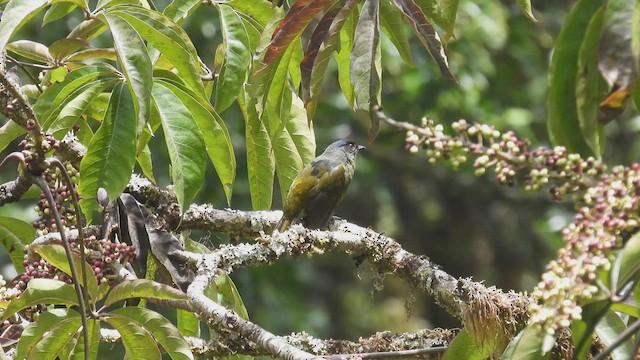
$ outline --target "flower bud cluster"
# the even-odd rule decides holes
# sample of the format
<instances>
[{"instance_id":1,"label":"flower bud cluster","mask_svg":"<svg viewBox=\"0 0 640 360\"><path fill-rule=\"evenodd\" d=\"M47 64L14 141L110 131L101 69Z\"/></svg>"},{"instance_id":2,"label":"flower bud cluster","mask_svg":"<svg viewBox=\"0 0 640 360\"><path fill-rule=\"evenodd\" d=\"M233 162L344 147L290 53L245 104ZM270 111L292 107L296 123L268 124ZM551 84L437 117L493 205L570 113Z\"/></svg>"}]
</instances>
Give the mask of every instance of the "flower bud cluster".
<instances>
[{"instance_id":1,"label":"flower bud cluster","mask_svg":"<svg viewBox=\"0 0 640 360\"><path fill-rule=\"evenodd\" d=\"M564 147L530 149L528 140L518 138L512 131L502 132L487 124L470 124L465 120L460 120L451 124L452 135L445 134L443 125L434 123L431 119L423 119L421 126L415 126L406 132L406 149L413 154L423 149L429 163L433 164L439 160L449 161L455 169L465 164L470 156L475 156L473 167L477 176L483 175L488 169L493 170L499 183L512 186L520 181L526 191L540 191L543 187L547 189L555 200L561 200L567 194L586 189L599 180L606 169L601 162L592 157L585 159L576 154L568 154Z\"/></svg>"},{"instance_id":2,"label":"flower bud cluster","mask_svg":"<svg viewBox=\"0 0 640 360\"><path fill-rule=\"evenodd\" d=\"M71 189L67 186L60 169L52 167L47 169L43 175L49 186L49 190L53 196L56 209L59 213L63 224L66 228L70 228L74 226L76 222L76 212L73 203L73 196L72 192L77 190ZM44 194L40 194L40 199L34 208L40 219L34 221L32 224L38 231L39 235L45 235L51 232L58 232L57 225L53 219L52 210ZM72 182L76 183L79 172L70 164L66 164L66 171L69 175Z\"/></svg>"},{"instance_id":3,"label":"flower bud cluster","mask_svg":"<svg viewBox=\"0 0 640 360\"><path fill-rule=\"evenodd\" d=\"M579 208L573 222L563 230L562 235L566 243L565 247L559 250L558 258L548 265L542 279L531 295L540 301L530 307L531 321L542 325L552 335L557 329L567 327L572 320L580 319L580 305L584 304L598 295L600 291L596 281L597 274L603 271L609 271L617 250L621 248L623 235L637 231L640 219L639 209L640 197L640 163L629 167L616 167L597 184L586 191L582 198L583 206Z\"/></svg>"}]
</instances>

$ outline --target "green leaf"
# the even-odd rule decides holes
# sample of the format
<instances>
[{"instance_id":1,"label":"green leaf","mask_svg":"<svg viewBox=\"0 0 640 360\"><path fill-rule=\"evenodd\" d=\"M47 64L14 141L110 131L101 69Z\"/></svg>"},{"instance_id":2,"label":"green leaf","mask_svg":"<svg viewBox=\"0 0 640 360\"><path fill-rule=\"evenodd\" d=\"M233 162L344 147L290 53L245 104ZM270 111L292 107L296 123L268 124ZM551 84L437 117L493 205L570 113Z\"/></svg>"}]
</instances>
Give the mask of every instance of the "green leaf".
<instances>
[{"instance_id":1,"label":"green leaf","mask_svg":"<svg viewBox=\"0 0 640 360\"><path fill-rule=\"evenodd\" d=\"M74 335L75 336L81 325L81 321L80 314L73 310L69 309L51 309L39 315L36 321L27 326L21 335L17 346L15 359L32 359L36 360L55 359Z\"/></svg>"},{"instance_id":2,"label":"green leaf","mask_svg":"<svg viewBox=\"0 0 640 360\"><path fill-rule=\"evenodd\" d=\"M199 337L201 336L200 325L200 321L193 312L180 309L177 309L176 313L177 323L177 327L180 332L183 336Z\"/></svg>"},{"instance_id":3,"label":"green leaf","mask_svg":"<svg viewBox=\"0 0 640 360\"><path fill-rule=\"evenodd\" d=\"M170 19L178 24L180 24L184 22L199 6L203 4L201 0L183 0L181 1L173 1L164 9L163 14Z\"/></svg>"},{"instance_id":4,"label":"green leaf","mask_svg":"<svg viewBox=\"0 0 640 360\"><path fill-rule=\"evenodd\" d=\"M67 62L80 62L86 60L92 60L99 59L113 61L117 61L117 55L114 49L110 48L92 48L80 51L79 51L69 55L66 59Z\"/></svg>"},{"instance_id":5,"label":"green leaf","mask_svg":"<svg viewBox=\"0 0 640 360\"><path fill-rule=\"evenodd\" d=\"M517 0L518 5L520 6L524 14L531 20L536 22L538 21L534 16L532 12L531 0Z\"/></svg>"},{"instance_id":6,"label":"green leaf","mask_svg":"<svg viewBox=\"0 0 640 360\"><path fill-rule=\"evenodd\" d=\"M473 338L465 328L463 328L449 345L442 358L442 360L455 360L459 359L472 360L483 360L488 358L491 354L488 346L479 346Z\"/></svg>"},{"instance_id":7,"label":"green leaf","mask_svg":"<svg viewBox=\"0 0 640 360\"><path fill-rule=\"evenodd\" d=\"M350 77L351 69L351 52L353 47L358 14L357 7L355 7L355 11L351 11L346 19L343 27L340 32L340 39L339 48L334 56L338 66L338 76L339 84L348 103L353 107L355 102L355 91Z\"/></svg>"},{"instance_id":8,"label":"green leaf","mask_svg":"<svg viewBox=\"0 0 640 360\"><path fill-rule=\"evenodd\" d=\"M619 302L621 303L613 303L611 306L611 310L629 315L636 318L640 318L640 308L636 305L623 302Z\"/></svg>"},{"instance_id":9,"label":"green leaf","mask_svg":"<svg viewBox=\"0 0 640 360\"><path fill-rule=\"evenodd\" d=\"M22 127L13 121L9 120L0 128L0 151L4 150L15 140L22 135L26 133L26 129Z\"/></svg>"},{"instance_id":10,"label":"green leaf","mask_svg":"<svg viewBox=\"0 0 640 360\"><path fill-rule=\"evenodd\" d=\"M4 52L9 39L15 34L15 32L47 5L51 0L31 0L27 1L21 0L10 0L4 9L2 15L2 20L0 23L0 53Z\"/></svg>"},{"instance_id":11,"label":"green leaf","mask_svg":"<svg viewBox=\"0 0 640 360\"><path fill-rule=\"evenodd\" d=\"M547 102L548 111L547 126L551 140L553 144L566 146L569 152L575 152L586 156L595 155L587 144L581 132L577 131L580 127L577 113L575 93L578 70L578 61L580 49L586 34L590 21L603 3L603 0L579 0L572 9L558 37L551 61L549 80L549 88Z\"/></svg>"},{"instance_id":12,"label":"green leaf","mask_svg":"<svg viewBox=\"0 0 640 360\"><path fill-rule=\"evenodd\" d=\"M144 176L154 183L156 182L153 172L153 166L151 152L148 146L149 145L145 145L142 151L138 152L136 159L138 165Z\"/></svg>"},{"instance_id":13,"label":"green leaf","mask_svg":"<svg viewBox=\"0 0 640 360\"><path fill-rule=\"evenodd\" d=\"M307 164L316 157L316 144L314 130L310 119L307 118L303 104L300 98L294 95L292 102L292 108L290 113L290 117L285 126L296 148L296 150L302 160L303 164Z\"/></svg>"},{"instance_id":14,"label":"green leaf","mask_svg":"<svg viewBox=\"0 0 640 360\"><path fill-rule=\"evenodd\" d=\"M112 311L110 315L115 315L136 324L152 334L155 339L164 349L171 358L175 360L189 360L194 358L189 346L176 327L164 317L158 313L148 309L139 307L124 307ZM124 341L124 334L121 333ZM109 318L106 320L109 322Z\"/></svg>"},{"instance_id":15,"label":"green leaf","mask_svg":"<svg viewBox=\"0 0 640 360\"><path fill-rule=\"evenodd\" d=\"M204 174L206 165L205 148L203 137L190 110L165 84L157 82L153 88L152 95L162 126L165 140L172 166L172 179L178 203L182 212L187 209L191 201L204 183Z\"/></svg>"},{"instance_id":16,"label":"green leaf","mask_svg":"<svg viewBox=\"0 0 640 360\"><path fill-rule=\"evenodd\" d=\"M29 280L26 290L17 298L12 300L2 315L1 320L7 319L12 315L19 311L32 306L41 304L52 305L79 305L74 286L58 280L39 278Z\"/></svg>"},{"instance_id":17,"label":"green leaf","mask_svg":"<svg viewBox=\"0 0 640 360\"><path fill-rule=\"evenodd\" d=\"M260 120L257 112L255 108L255 98L248 104L245 99L245 93L238 97L239 103L245 122L248 176L253 210L265 210L270 209L273 193L273 185L275 168L275 164L272 153L271 141L268 133L264 125Z\"/></svg>"},{"instance_id":18,"label":"green leaf","mask_svg":"<svg viewBox=\"0 0 640 360\"><path fill-rule=\"evenodd\" d=\"M188 108L197 124L202 134L206 150L219 178L226 196L228 205L230 204L236 172L236 160L230 136L223 120L214 109L209 102L183 88L171 82L158 80L158 83L163 85L177 96L184 105Z\"/></svg>"},{"instance_id":19,"label":"green leaf","mask_svg":"<svg viewBox=\"0 0 640 360\"><path fill-rule=\"evenodd\" d=\"M586 358L593 342L592 335L595 329L596 325L607 312L611 305L611 302L607 300L602 300L587 304L582 307L582 315L580 320L574 320L571 325L573 343L575 347L573 359L582 359Z\"/></svg>"},{"instance_id":20,"label":"green leaf","mask_svg":"<svg viewBox=\"0 0 640 360\"><path fill-rule=\"evenodd\" d=\"M243 319L248 320L249 318L248 314L241 297L232 279L225 273L221 273L214 279L216 280L205 289L205 295L216 302L234 311Z\"/></svg>"},{"instance_id":21,"label":"green leaf","mask_svg":"<svg viewBox=\"0 0 640 360\"><path fill-rule=\"evenodd\" d=\"M174 300L188 300L186 294L181 291L170 286L146 279L135 279L137 280L123 281L112 289L105 300L105 306L108 306L122 300L130 298L148 298Z\"/></svg>"},{"instance_id":22,"label":"green leaf","mask_svg":"<svg viewBox=\"0 0 640 360\"><path fill-rule=\"evenodd\" d=\"M355 109L369 112L371 120L371 127L369 131L369 140L372 141L376 136L379 130L379 120L374 115L373 108L381 104L381 85L382 77L379 22L378 16L379 12L379 0L366 0L362 8L362 11L355 31L358 35L355 39L351 55L351 62L350 77L354 88L355 96Z\"/></svg>"},{"instance_id":23,"label":"green leaf","mask_svg":"<svg viewBox=\"0 0 640 360\"><path fill-rule=\"evenodd\" d=\"M184 83L198 94L204 96L204 87L200 76L201 72L197 52L189 37L182 28L168 18L152 10L145 9L139 6L123 5L115 7L109 9L108 13L112 16L118 16L124 20L136 30L139 35L156 49L158 49L171 64L175 67Z\"/></svg>"},{"instance_id":24,"label":"green leaf","mask_svg":"<svg viewBox=\"0 0 640 360\"><path fill-rule=\"evenodd\" d=\"M627 328L626 324L620 317L620 316L613 311L607 311L606 313L598 323L595 328L595 332L606 348L612 346L617 339ZM632 359L635 354L632 338L628 337L623 343L617 345L610 355L613 360L621 360Z\"/></svg>"},{"instance_id":25,"label":"green leaf","mask_svg":"<svg viewBox=\"0 0 640 360\"><path fill-rule=\"evenodd\" d=\"M136 118L133 99L128 88L119 83L114 89L102 124L89 143L87 153L81 161L80 174L79 192L82 197L81 204L84 213L90 218L93 210L98 210L98 205L95 201L98 188L102 187L106 189L109 198L113 199L120 195L128 183L135 164L136 124Z\"/></svg>"},{"instance_id":26,"label":"green leaf","mask_svg":"<svg viewBox=\"0 0 640 360\"><path fill-rule=\"evenodd\" d=\"M56 60L60 60L66 58L70 54L82 49L86 49L92 47L86 40L78 39L67 38L63 38L56 41L52 43L49 47L49 51Z\"/></svg>"},{"instance_id":27,"label":"green leaf","mask_svg":"<svg viewBox=\"0 0 640 360\"><path fill-rule=\"evenodd\" d=\"M70 2L60 2L62 3L53 4L46 12L43 18L42 23L43 26L60 19L68 15L79 6L77 4Z\"/></svg>"},{"instance_id":28,"label":"green leaf","mask_svg":"<svg viewBox=\"0 0 640 360\"><path fill-rule=\"evenodd\" d=\"M23 263L24 255L24 245L32 242L36 235L36 230L32 225L17 218L4 217L0 217L0 243L3 245L11 260L17 273L25 272Z\"/></svg>"},{"instance_id":29,"label":"green leaf","mask_svg":"<svg viewBox=\"0 0 640 360\"><path fill-rule=\"evenodd\" d=\"M50 53L48 47L43 44L29 40L20 40L9 43L6 47L7 51L13 53L31 60L48 63L53 61L53 57Z\"/></svg>"},{"instance_id":30,"label":"green leaf","mask_svg":"<svg viewBox=\"0 0 640 360\"><path fill-rule=\"evenodd\" d=\"M126 316L115 314L104 314L104 320L119 332L126 352L125 359L130 360L146 360L161 359L162 357L156 342L149 332L143 328L141 324Z\"/></svg>"},{"instance_id":31,"label":"green leaf","mask_svg":"<svg viewBox=\"0 0 640 360\"><path fill-rule=\"evenodd\" d=\"M52 134L57 139L61 139L73 126L78 120L82 120L81 116L86 113L96 97L101 94L105 90L115 84L118 81L114 79L96 79L82 86L75 91L67 98L65 103L60 105L64 106L46 129L48 133Z\"/></svg>"},{"instance_id":32,"label":"green leaf","mask_svg":"<svg viewBox=\"0 0 640 360\"><path fill-rule=\"evenodd\" d=\"M637 281L640 274L640 253L640 233L637 232L627 241L623 248L619 253L617 258L610 272L611 278L611 283L614 287L614 293L621 289L625 288L630 281Z\"/></svg>"},{"instance_id":33,"label":"green leaf","mask_svg":"<svg viewBox=\"0 0 640 360\"><path fill-rule=\"evenodd\" d=\"M510 342L501 359L504 360L534 360L549 359L550 355L550 351L543 355L542 352L543 344L547 335L541 327L537 324L533 324L526 327Z\"/></svg>"},{"instance_id":34,"label":"green leaf","mask_svg":"<svg viewBox=\"0 0 640 360\"><path fill-rule=\"evenodd\" d=\"M140 35L129 23L117 15L108 12L102 13L97 16L107 23L111 31L116 52L124 75L133 97L135 110L133 114L137 114L137 132L141 131L145 124L148 118L151 95L151 90L153 86L152 71L152 66L147 49Z\"/></svg>"},{"instance_id":35,"label":"green leaf","mask_svg":"<svg viewBox=\"0 0 640 360\"><path fill-rule=\"evenodd\" d=\"M48 244L46 245L32 245L31 249L42 257L45 261L61 270L68 275L71 276L71 269L67 260L65 249L62 245L52 244ZM76 271L79 278L79 284L84 285L82 273L82 266L84 266L87 277L86 279L87 287L85 290L88 292L90 299L97 301L97 281L94 272L89 264L85 262L83 262L78 254L73 253L72 256Z\"/></svg>"},{"instance_id":36,"label":"green leaf","mask_svg":"<svg viewBox=\"0 0 640 360\"><path fill-rule=\"evenodd\" d=\"M603 16L605 12L605 7L601 7L589 22L584 39L579 51L576 85L576 106L578 121L584 140L590 148L592 153L599 157L603 150L600 146L601 143L600 134L602 126L598 124L598 106L601 100L600 96L599 87L601 79L597 61L598 48L603 28Z\"/></svg>"},{"instance_id":37,"label":"green leaf","mask_svg":"<svg viewBox=\"0 0 640 360\"><path fill-rule=\"evenodd\" d=\"M81 332L69 342L60 357L61 359L78 360L84 360L85 351L84 344L83 332ZM97 359L100 342L100 320L88 319L87 322L89 338L89 344L90 350L89 359L93 360Z\"/></svg>"},{"instance_id":38,"label":"green leaf","mask_svg":"<svg viewBox=\"0 0 640 360\"><path fill-rule=\"evenodd\" d=\"M411 54L411 50L408 38L404 30L403 16L397 7L393 4L392 0L381 0L380 5L380 24L383 31L395 46L404 62L413 68L413 60Z\"/></svg>"},{"instance_id":39,"label":"green leaf","mask_svg":"<svg viewBox=\"0 0 640 360\"><path fill-rule=\"evenodd\" d=\"M222 112L231 105L238 95L242 86L245 82L250 66L252 58L252 52L248 33L239 14L231 7L223 4L219 4L218 8L220 16L220 25L223 38L224 60L216 85L215 100L214 104L218 112Z\"/></svg>"},{"instance_id":40,"label":"green leaf","mask_svg":"<svg viewBox=\"0 0 640 360\"><path fill-rule=\"evenodd\" d=\"M230 0L232 1L225 2L225 4L234 8L240 13L245 14L250 17L256 19L264 27L274 18L276 11L271 1L265 0Z\"/></svg>"},{"instance_id":41,"label":"green leaf","mask_svg":"<svg viewBox=\"0 0 640 360\"><path fill-rule=\"evenodd\" d=\"M86 20L77 25L69 34L67 37L81 39L90 40L98 36L108 29L108 27L106 23L96 18L91 18L93 19Z\"/></svg>"}]
</instances>

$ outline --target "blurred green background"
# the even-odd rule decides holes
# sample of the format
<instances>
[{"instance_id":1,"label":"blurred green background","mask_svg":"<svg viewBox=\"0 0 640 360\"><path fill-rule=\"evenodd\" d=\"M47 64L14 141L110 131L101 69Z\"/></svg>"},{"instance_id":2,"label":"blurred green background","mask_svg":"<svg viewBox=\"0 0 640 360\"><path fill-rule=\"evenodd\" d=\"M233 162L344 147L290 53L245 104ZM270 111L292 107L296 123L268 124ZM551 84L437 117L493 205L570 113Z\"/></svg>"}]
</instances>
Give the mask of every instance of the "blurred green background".
<instances>
[{"instance_id":1,"label":"blurred green background","mask_svg":"<svg viewBox=\"0 0 640 360\"><path fill-rule=\"evenodd\" d=\"M380 135L359 160L356 176L337 215L359 225L372 228L396 239L409 251L428 256L451 275L476 279L505 290L530 290L537 283L539 275L560 244L558 232L572 217L570 203L552 203L544 193L528 194L519 189L497 185L490 173L476 179L470 166L455 172L446 165L429 166L421 155L412 155L404 151L404 134L383 125ZM467 0L460 2L455 32L447 47L450 66L460 82L457 86L443 78L424 47L414 38L412 42L415 67L411 68L404 64L388 39L383 38L383 105L387 114L395 119L417 123L425 115L445 125L462 118L494 125L501 130L512 129L519 135L530 139L534 147L548 145L545 124L546 87L549 58L552 47L572 1L534 1L536 23L527 20L515 1ZM314 258L286 259L275 264L252 269L240 269L232 274L253 321L277 334L305 331L315 336L353 339L383 330L402 332L428 327L456 327L461 325L437 307L429 297L391 275L382 277L344 254L328 253ZM365 145L369 123L352 112L339 89L335 67L333 63L314 120L318 152L337 138L351 138ZM604 160L610 164L628 164L636 159L640 150L634 141L640 128L640 118L626 113L621 119L607 125L608 143ZM212 64L216 47L222 42L216 11L211 7L201 7L184 25L205 63ZM250 210L244 139L244 120L235 104L222 115L231 133L238 162L238 172L231 208ZM73 16L42 27L38 18L33 19L15 38L25 38L48 44L62 37L83 18L77 10ZM208 181L196 201L211 203L220 208L228 207L219 183L209 164ZM157 137L151 143L156 175L160 185L168 185L167 156ZM36 216L32 209L35 201L24 200L16 205L0 207L0 216L10 216L32 221ZM219 234L204 234L196 240L213 247L224 239ZM3 252L0 256L1 271L6 278L12 276L8 258ZM9 167L0 172L1 182L15 178L16 172ZM274 209L281 209L279 189L274 194ZM107 46L106 37L96 39L94 45ZM161 10L167 2L157 1Z\"/></svg>"}]
</instances>

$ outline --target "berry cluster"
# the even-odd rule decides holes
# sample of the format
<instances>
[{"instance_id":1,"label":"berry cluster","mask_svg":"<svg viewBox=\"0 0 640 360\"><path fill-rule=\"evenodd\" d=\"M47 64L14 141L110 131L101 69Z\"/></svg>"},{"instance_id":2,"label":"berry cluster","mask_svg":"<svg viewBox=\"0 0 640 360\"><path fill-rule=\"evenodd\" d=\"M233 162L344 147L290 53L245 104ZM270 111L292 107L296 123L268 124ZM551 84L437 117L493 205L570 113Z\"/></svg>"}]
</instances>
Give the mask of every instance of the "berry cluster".
<instances>
[{"instance_id":1,"label":"berry cluster","mask_svg":"<svg viewBox=\"0 0 640 360\"><path fill-rule=\"evenodd\" d=\"M123 243L115 243L107 239L96 239L95 236L91 236L85 245L86 249L90 251L91 255L88 261L95 274L98 281L102 283L107 283L111 286L115 285L113 280L114 274L109 264L117 263L122 264L131 263L135 258L136 246Z\"/></svg>"},{"instance_id":2,"label":"berry cluster","mask_svg":"<svg viewBox=\"0 0 640 360\"><path fill-rule=\"evenodd\" d=\"M44 177L48 184L51 192L54 198L56 209L60 214L62 222L65 227L70 228L76 223L76 211L72 204L73 199L72 192L76 189L69 189L63 180L60 169L56 168L49 168L44 172ZM33 226L39 230L40 235L45 235L50 232L54 232L58 231L57 226L53 219L50 206L43 193L40 198L34 209L41 218L33 222ZM66 164L66 170L70 177L72 182L77 182L78 170L74 168L71 164Z\"/></svg>"},{"instance_id":3,"label":"berry cluster","mask_svg":"<svg viewBox=\"0 0 640 360\"><path fill-rule=\"evenodd\" d=\"M600 292L595 278L600 271L609 271L616 252L621 247L624 236L637 231L640 221L640 163L629 167L617 167L612 170L611 174L604 176L602 181L587 190L582 199L584 205L578 211L572 224L563 230L562 235L566 243L565 247L559 251L558 258L549 264L540 282L532 295L541 302L530 307L531 321L542 324L549 334L553 334L559 327L567 327L571 321L581 317L581 306Z\"/></svg>"},{"instance_id":4,"label":"berry cluster","mask_svg":"<svg viewBox=\"0 0 640 360\"><path fill-rule=\"evenodd\" d=\"M425 118L420 126L411 126L406 137L406 149L413 153L419 152L420 148L424 149L428 162L432 164L441 159L450 162L455 169L466 163L469 155L475 155L473 166L477 176L483 175L487 169L493 169L499 183L512 186L521 181L526 191L538 191L546 184L554 199L559 200L569 193L584 190L599 180L606 169L602 163L594 158L582 159L578 154L568 154L564 147L530 149L528 140L519 138L511 131L503 133L486 124L470 124L464 120L459 120L451 125L454 135L444 134L444 126Z\"/></svg>"}]
</instances>

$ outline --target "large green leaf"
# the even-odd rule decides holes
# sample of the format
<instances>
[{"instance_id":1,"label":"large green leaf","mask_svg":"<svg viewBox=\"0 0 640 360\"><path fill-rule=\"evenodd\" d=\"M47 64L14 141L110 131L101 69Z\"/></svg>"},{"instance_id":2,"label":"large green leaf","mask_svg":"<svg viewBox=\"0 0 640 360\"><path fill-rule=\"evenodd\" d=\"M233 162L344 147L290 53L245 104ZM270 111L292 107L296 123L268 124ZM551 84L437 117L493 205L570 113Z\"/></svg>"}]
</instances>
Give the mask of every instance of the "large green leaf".
<instances>
[{"instance_id":1,"label":"large green leaf","mask_svg":"<svg viewBox=\"0 0 640 360\"><path fill-rule=\"evenodd\" d=\"M105 300L105 307L119 301L130 298L149 298L160 299L183 300L187 300L187 296L181 291L170 286L146 279L135 279L137 280L123 281L112 289Z\"/></svg>"},{"instance_id":2,"label":"large green leaf","mask_svg":"<svg viewBox=\"0 0 640 360\"><path fill-rule=\"evenodd\" d=\"M81 321L80 314L73 310L69 309L52 309L40 314L35 322L26 327L21 335L17 346L15 359L31 359L36 360L55 359L74 335L75 336L81 325Z\"/></svg>"},{"instance_id":3,"label":"large green leaf","mask_svg":"<svg viewBox=\"0 0 640 360\"><path fill-rule=\"evenodd\" d=\"M2 15L2 20L0 23L0 53L5 51L5 48L9 40L18 29L47 5L49 4L51 0L31 0L27 1L21 0L10 0L4 9Z\"/></svg>"},{"instance_id":4,"label":"large green leaf","mask_svg":"<svg viewBox=\"0 0 640 360\"><path fill-rule=\"evenodd\" d=\"M218 7L220 18L221 29L223 38L224 60L221 70L216 83L215 101L214 104L218 112L221 112L231 105L238 95L246 79L250 67L252 56L252 51L248 33L243 23L243 20L234 8L220 3Z\"/></svg>"},{"instance_id":5,"label":"large green leaf","mask_svg":"<svg viewBox=\"0 0 640 360\"><path fill-rule=\"evenodd\" d=\"M255 108L255 98L248 103L245 98L245 93L238 98L245 122L248 176L253 210L270 210L273 193L273 185L275 168L270 137L265 126L260 120L257 112Z\"/></svg>"},{"instance_id":6,"label":"large green leaf","mask_svg":"<svg viewBox=\"0 0 640 360\"><path fill-rule=\"evenodd\" d=\"M107 12L98 14L98 18L107 23L113 37L114 45L122 71L133 96L135 109L134 114L137 114L137 131L140 132L145 125L149 115L149 110L151 95L151 90L153 86L152 71L152 64L146 46L139 33L126 21L117 14L112 14Z\"/></svg>"},{"instance_id":7,"label":"large green leaf","mask_svg":"<svg viewBox=\"0 0 640 360\"><path fill-rule=\"evenodd\" d=\"M28 40L20 40L9 43L6 47L7 51L21 56L26 58L30 60L46 63L52 62L54 59L50 53L48 47L43 44L34 41Z\"/></svg>"},{"instance_id":8,"label":"large green leaf","mask_svg":"<svg viewBox=\"0 0 640 360\"><path fill-rule=\"evenodd\" d=\"M518 5L520 6L523 12L530 20L534 21L538 21L535 17L532 12L531 0L517 0Z\"/></svg>"},{"instance_id":9,"label":"large green leaf","mask_svg":"<svg viewBox=\"0 0 640 360\"><path fill-rule=\"evenodd\" d=\"M379 0L366 0L363 6L357 26L355 31L357 35L355 38L353 48L351 54L351 62L350 77L354 88L355 96L355 109L366 111L373 115L373 108L381 104L381 83L382 79L381 56L379 26ZM369 136L370 141L374 139L379 130L379 121L376 116L370 116L372 121Z\"/></svg>"},{"instance_id":10,"label":"large green leaf","mask_svg":"<svg viewBox=\"0 0 640 360\"><path fill-rule=\"evenodd\" d=\"M26 129L14 122L15 121L8 120L0 129L0 152L7 148L13 141L22 135L26 133Z\"/></svg>"},{"instance_id":11,"label":"large green leaf","mask_svg":"<svg viewBox=\"0 0 640 360\"><path fill-rule=\"evenodd\" d=\"M122 341L126 351L125 359L130 360L146 360L161 359L162 357L156 342L149 332L143 328L141 324L133 320L129 317L117 314L104 314L104 320L120 333Z\"/></svg>"},{"instance_id":12,"label":"large green leaf","mask_svg":"<svg viewBox=\"0 0 640 360\"><path fill-rule=\"evenodd\" d=\"M403 15L393 3L393 0L381 0L380 5L380 24L383 31L395 46L404 62L413 68L413 60L411 54L411 50L408 38L405 32L403 17Z\"/></svg>"},{"instance_id":13,"label":"large green leaf","mask_svg":"<svg viewBox=\"0 0 640 360\"><path fill-rule=\"evenodd\" d=\"M576 82L578 71L578 61L580 49L586 34L590 21L604 2L604 0L579 0L572 9L558 37L551 61L547 102L548 112L547 125L552 144L566 146L569 151L579 153L586 156L595 155L586 142L580 129L576 106Z\"/></svg>"},{"instance_id":14,"label":"large green leaf","mask_svg":"<svg viewBox=\"0 0 640 360\"><path fill-rule=\"evenodd\" d=\"M355 91L350 77L351 69L351 53L355 39L355 29L357 25L358 11L357 7L355 7L354 11L350 11L340 32L340 36L339 45L335 54L334 57L338 66L338 76L339 84L348 103L353 107L355 102Z\"/></svg>"},{"instance_id":15,"label":"large green leaf","mask_svg":"<svg viewBox=\"0 0 640 360\"><path fill-rule=\"evenodd\" d=\"M133 98L128 87L119 84L114 89L103 121L100 127L89 143L87 153L81 161L80 174L79 192L82 197L81 206L86 215L90 217L93 210L97 210L98 206L95 200L98 188L102 187L106 189L110 199L117 198L127 185L134 167L136 155L135 149L136 139L136 115Z\"/></svg>"},{"instance_id":16,"label":"large green leaf","mask_svg":"<svg viewBox=\"0 0 640 360\"><path fill-rule=\"evenodd\" d=\"M610 271L611 280L611 284L615 293L619 290L627 287L629 282L634 281L636 282L640 276L640 262L637 260L640 259L640 233L635 233L626 243L623 249L619 252L618 257L615 262Z\"/></svg>"},{"instance_id":17,"label":"large green leaf","mask_svg":"<svg viewBox=\"0 0 640 360\"><path fill-rule=\"evenodd\" d=\"M46 261L50 264L56 267L71 277L71 269L67 259L65 250L62 245L52 244L48 244L46 245L32 245L32 250L37 253ZM97 281L94 272L88 263L82 261L79 255L73 253L72 256L75 268L78 274L79 280L79 284L84 285L85 281L84 282L81 268L84 267L87 276L86 281L87 286L86 290L92 300L97 301Z\"/></svg>"},{"instance_id":18,"label":"large green leaf","mask_svg":"<svg viewBox=\"0 0 640 360\"><path fill-rule=\"evenodd\" d=\"M24 245L32 242L37 232L31 224L16 218L4 217L0 217L0 244L2 244L10 257L15 269L19 273L25 272L23 263L24 255Z\"/></svg>"},{"instance_id":19,"label":"large green leaf","mask_svg":"<svg viewBox=\"0 0 640 360\"><path fill-rule=\"evenodd\" d=\"M595 328L595 332L602 343L607 347L611 346L627 328L627 326L617 313L613 311L608 311L597 324ZM632 359L636 354L634 352L634 345L630 336L627 340L617 345L610 355L613 360L623 360Z\"/></svg>"},{"instance_id":20,"label":"large green leaf","mask_svg":"<svg viewBox=\"0 0 640 360\"><path fill-rule=\"evenodd\" d=\"M599 157L603 150L600 146L601 142L600 138L602 126L598 124L598 106L601 100L599 89L601 78L598 68L597 57L598 49L603 27L603 16L605 11L605 7L601 7L591 19L587 28L584 40L580 48L579 53L576 86L576 108L579 126L585 141L593 154Z\"/></svg>"},{"instance_id":21,"label":"large green leaf","mask_svg":"<svg viewBox=\"0 0 640 360\"><path fill-rule=\"evenodd\" d=\"M177 360L190 360L194 359L189 346L176 327L164 317L158 313L148 309L139 307L124 307L112 311L110 314L129 321L134 324L143 328L150 333L172 359ZM108 317L107 321L111 323Z\"/></svg>"},{"instance_id":22,"label":"large green leaf","mask_svg":"<svg viewBox=\"0 0 640 360\"><path fill-rule=\"evenodd\" d=\"M189 110L196 122L201 132L207 152L219 178L223 187L228 202L230 204L236 172L236 161L230 136L223 120L213 108L209 102L191 93L177 84L168 81L158 80L158 82L174 93Z\"/></svg>"},{"instance_id":23,"label":"large green leaf","mask_svg":"<svg viewBox=\"0 0 640 360\"><path fill-rule=\"evenodd\" d=\"M545 341L546 334L539 324L533 324L526 327L510 342L501 359L504 360L539 360L548 359L552 353L548 352L545 354L542 353L543 344Z\"/></svg>"},{"instance_id":24,"label":"large green leaf","mask_svg":"<svg viewBox=\"0 0 640 360\"><path fill-rule=\"evenodd\" d=\"M239 11L239 12L257 20L261 23L263 27L267 25L273 18L275 14L276 10L273 6L272 2L267 0L231 0L224 3L229 6L230 6Z\"/></svg>"},{"instance_id":25,"label":"large green leaf","mask_svg":"<svg viewBox=\"0 0 640 360\"><path fill-rule=\"evenodd\" d=\"M132 26L139 35L156 49L158 49L164 56L177 70L181 78L192 90L200 95L204 96L204 87L200 76L201 71L196 50L189 37L181 27L168 18L157 12L143 8L139 6L123 5L114 7L109 9L108 14L112 16L118 16Z\"/></svg>"},{"instance_id":26,"label":"large green leaf","mask_svg":"<svg viewBox=\"0 0 640 360\"><path fill-rule=\"evenodd\" d=\"M456 360L460 359L471 360L482 360L487 359L490 355L489 346L483 346L478 344L465 328L463 328L449 345L442 358L442 360Z\"/></svg>"},{"instance_id":27,"label":"large green leaf","mask_svg":"<svg viewBox=\"0 0 640 360\"><path fill-rule=\"evenodd\" d=\"M8 318L12 315L19 311L29 307L42 304L51 305L79 305L74 286L58 280L39 278L33 278L27 284L27 288L19 297L12 300L2 315L1 319L3 320Z\"/></svg>"},{"instance_id":28,"label":"large green leaf","mask_svg":"<svg viewBox=\"0 0 640 360\"><path fill-rule=\"evenodd\" d=\"M178 203L182 212L187 209L191 201L203 185L206 163L205 146L202 134L189 108L181 101L179 97L163 84L158 81L153 88L152 97L162 125L165 141L171 162L172 178Z\"/></svg>"},{"instance_id":29,"label":"large green leaf","mask_svg":"<svg viewBox=\"0 0 640 360\"><path fill-rule=\"evenodd\" d=\"M164 9L163 14L170 19L176 23L179 24L183 23L199 6L204 3L200 0L183 0L181 1L173 1Z\"/></svg>"},{"instance_id":30,"label":"large green leaf","mask_svg":"<svg viewBox=\"0 0 640 360\"><path fill-rule=\"evenodd\" d=\"M608 311L611 305L611 302L607 300L602 300L587 304L582 307L582 315L581 319L572 321L571 326L571 334L574 347L574 354L573 359L583 359L588 356L593 340L593 333L597 324Z\"/></svg>"}]
</instances>

